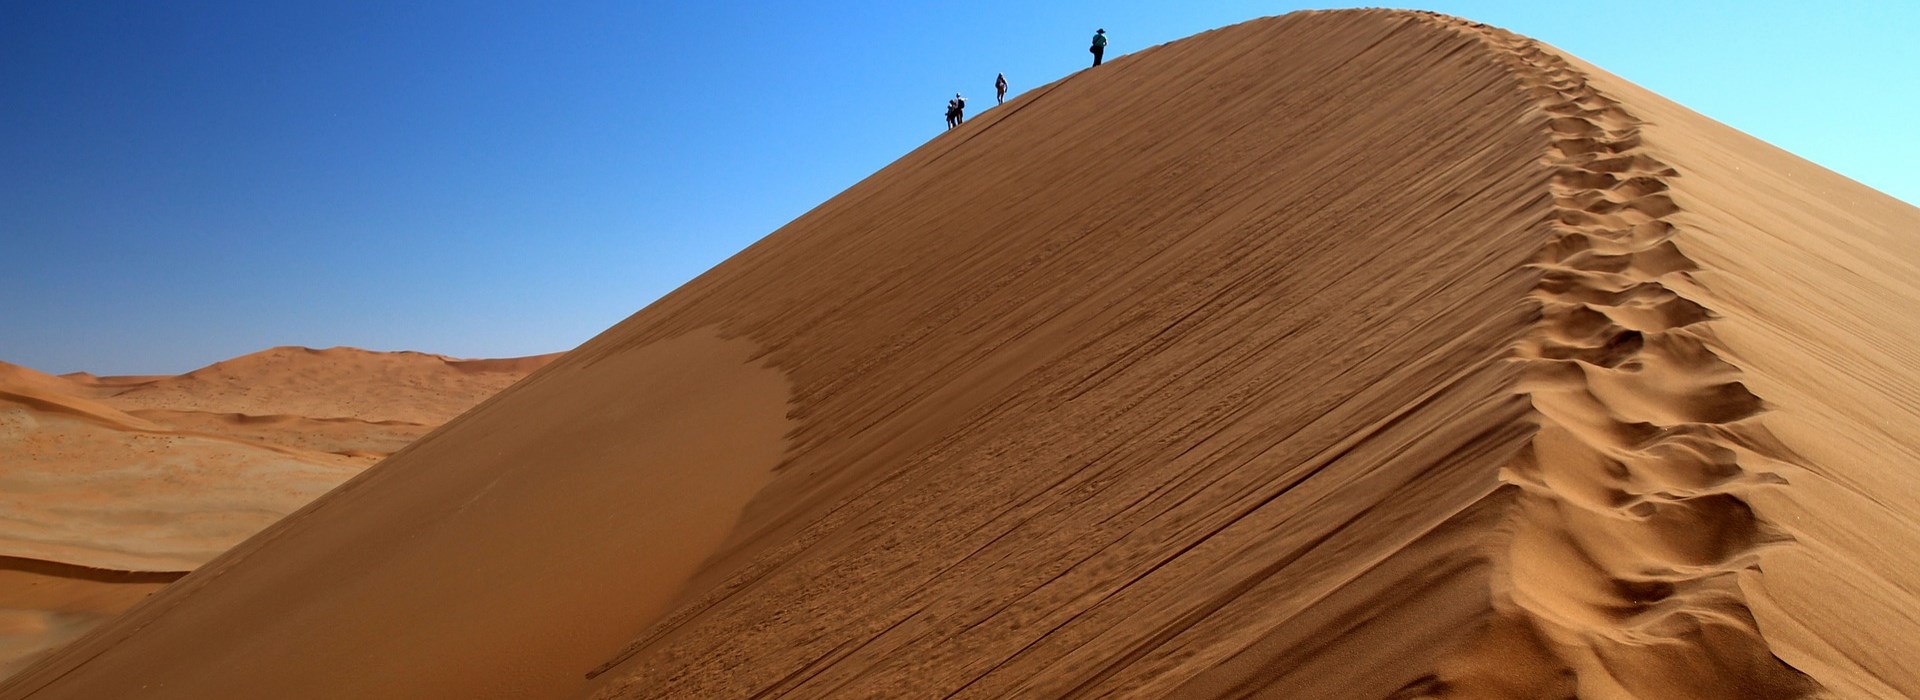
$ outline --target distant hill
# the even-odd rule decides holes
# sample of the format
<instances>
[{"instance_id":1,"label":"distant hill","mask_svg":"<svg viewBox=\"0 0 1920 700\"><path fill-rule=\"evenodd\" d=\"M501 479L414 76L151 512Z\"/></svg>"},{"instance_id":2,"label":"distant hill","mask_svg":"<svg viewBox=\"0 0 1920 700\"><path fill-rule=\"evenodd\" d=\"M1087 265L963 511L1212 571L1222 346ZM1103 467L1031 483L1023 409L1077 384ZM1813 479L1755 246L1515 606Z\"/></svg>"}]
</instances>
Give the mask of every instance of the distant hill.
<instances>
[{"instance_id":1,"label":"distant hill","mask_svg":"<svg viewBox=\"0 0 1920 700\"><path fill-rule=\"evenodd\" d=\"M98 377L85 373L55 376L0 362L0 668L7 674L31 658L123 609L550 361L555 355L499 360L458 360L432 355L335 349L274 348L178 376Z\"/></svg>"},{"instance_id":2,"label":"distant hill","mask_svg":"<svg viewBox=\"0 0 1920 700\"><path fill-rule=\"evenodd\" d=\"M111 402L121 407L254 415L287 415L314 418L353 418L366 421L402 421L419 424L439 424L558 356L548 355L500 360L463 360L416 352L376 352L344 347L322 349L279 347L227 360L185 374L132 383L93 379L93 386L116 386Z\"/></svg>"}]
</instances>

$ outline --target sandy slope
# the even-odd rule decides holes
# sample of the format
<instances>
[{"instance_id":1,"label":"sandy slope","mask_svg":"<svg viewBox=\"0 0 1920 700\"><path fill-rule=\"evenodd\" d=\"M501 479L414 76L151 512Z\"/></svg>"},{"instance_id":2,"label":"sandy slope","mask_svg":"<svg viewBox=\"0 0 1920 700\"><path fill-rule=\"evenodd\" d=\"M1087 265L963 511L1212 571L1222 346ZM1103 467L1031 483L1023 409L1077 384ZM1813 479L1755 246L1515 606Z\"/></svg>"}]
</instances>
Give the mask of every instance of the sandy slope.
<instances>
[{"instance_id":1,"label":"sandy slope","mask_svg":"<svg viewBox=\"0 0 1920 700\"><path fill-rule=\"evenodd\" d=\"M234 560L255 561L247 544L176 585L190 590L234 577L297 590L294 603L271 595L251 609L227 609L199 620L221 630L193 632L246 640L244 657L192 669L169 661L135 674L155 678L178 671L205 673L201 681L232 683L221 694L239 697L290 697L301 693L283 689L285 666L297 665L331 675L311 692L320 697L417 696L435 691L457 696L488 692L517 697L580 683L567 663L617 646L669 604L680 582L726 537L742 504L765 483L784 448L788 389L779 372L752 366L753 344L696 333L610 358L592 357L554 367L510 391L523 410L502 412L485 403L456 426L421 439L387 462L405 466L372 470L250 542L286 542L335 562L316 572L303 557L275 566L228 570ZM298 483L284 474L241 480L234 488ZM297 617L297 633L266 630L260 620ZM301 524L318 515L343 527L310 530ZM209 494L213 502L238 503L245 494Z\"/></svg>"},{"instance_id":2,"label":"sandy slope","mask_svg":"<svg viewBox=\"0 0 1920 700\"><path fill-rule=\"evenodd\" d=\"M1848 697L1920 697L1920 562L1920 313L1920 210L1718 124L1596 68L1575 62L1599 89L1618 96L1646 123L1644 152L1672 166L1681 176L1672 180L1674 244L1701 269L1674 282L1675 291L1701 304L1712 316L1702 343L1762 402L1739 436L1742 471L1768 486L1730 489L1750 507L1772 545L1754 548L1738 574L1739 586L1772 652L1831 692Z\"/></svg>"},{"instance_id":3,"label":"sandy slope","mask_svg":"<svg viewBox=\"0 0 1920 700\"><path fill-rule=\"evenodd\" d=\"M1917 276L1920 212L1720 126L1543 46L1479 25L1408 12L1344 11L1252 21L1118 59L995 108L888 167L520 384L12 680L0 697L753 697L1680 697L1915 696L1920 578Z\"/></svg>"},{"instance_id":4,"label":"sandy slope","mask_svg":"<svg viewBox=\"0 0 1920 700\"><path fill-rule=\"evenodd\" d=\"M0 674L14 671L35 655L84 631L324 493L544 362L548 357L503 361L454 361L411 353L399 355L342 349L312 352L276 348L179 377L56 377L0 362L0 551ZM324 417L203 412L207 406L321 411ZM406 414L432 423L363 419L351 413ZM302 362L257 361L296 353ZM240 397L271 396L248 406Z\"/></svg>"}]
</instances>

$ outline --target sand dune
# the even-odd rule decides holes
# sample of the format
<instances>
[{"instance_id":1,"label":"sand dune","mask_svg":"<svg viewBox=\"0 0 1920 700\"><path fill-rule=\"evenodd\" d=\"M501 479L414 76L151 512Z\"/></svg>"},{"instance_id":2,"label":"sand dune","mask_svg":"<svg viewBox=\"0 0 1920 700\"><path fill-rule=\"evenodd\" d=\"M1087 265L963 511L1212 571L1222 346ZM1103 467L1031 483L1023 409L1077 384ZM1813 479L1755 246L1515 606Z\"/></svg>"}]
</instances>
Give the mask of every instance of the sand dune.
<instances>
[{"instance_id":1,"label":"sand dune","mask_svg":"<svg viewBox=\"0 0 1920 700\"><path fill-rule=\"evenodd\" d=\"M0 697L1456 697L1735 698L1920 696L1920 459L1920 251L1920 211L1744 136L1541 44L1482 25L1428 14L1373 10L1300 13L1236 25L1124 57L1021 96L944 134L501 394L8 681Z\"/></svg>"},{"instance_id":2,"label":"sand dune","mask_svg":"<svg viewBox=\"0 0 1920 700\"><path fill-rule=\"evenodd\" d=\"M322 349L279 347L221 362L189 373L128 386L112 396L111 403L124 409L144 408L255 415L289 415L316 418L350 417L368 421L403 421L426 425L441 424L475 403L498 392L556 356L549 355L501 360L463 360L416 352L373 352L345 347Z\"/></svg>"},{"instance_id":3,"label":"sand dune","mask_svg":"<svg viewBox=\"0 0 1920 700\"><path fill-rule=\"evenodd\" d=\"M300 362L259 362L261 356L297 354L282 348L179 377L57 377L0 362L0 664L1 675L116 613L295 510L552 357L495 361L461 361L415 354L399 356L344 349L320 351ZM206 406L319 410L336 417L204 412ZM352 417L353 412L414 417L436 422L420 423Z\"/></svg>"}]
</instances>

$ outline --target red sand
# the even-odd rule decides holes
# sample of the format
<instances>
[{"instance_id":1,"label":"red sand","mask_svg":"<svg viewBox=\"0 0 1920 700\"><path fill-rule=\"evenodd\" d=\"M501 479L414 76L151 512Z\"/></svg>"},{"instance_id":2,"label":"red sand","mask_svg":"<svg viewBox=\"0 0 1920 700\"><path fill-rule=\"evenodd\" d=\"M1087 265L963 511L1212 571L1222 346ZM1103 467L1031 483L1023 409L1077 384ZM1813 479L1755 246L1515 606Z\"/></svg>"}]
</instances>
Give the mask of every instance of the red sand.
<instances>
[{"instance_id":1,"label":"red sand","mask_svg":"<svg viewBox=\"0 0 1920 700\"><path fill-rule=\"evenodd\" d=\"M1342 10L1253 21L1123 57L993 108L893 164L436 433L9 681L0 698L201 697L1763 697L1920 695L1920 394L1919 211L1669 103L1546 46L1475 24L1407 12Z\"/></svg>"},{"instance_id":2,"label":"red sand","mask_svg":"<svg viewBox=\"0 0 1920 700\"><path fill-rule=\"evenodd\" d=\"M415 353L379 353L349 349L279 348L223 362L187 375L138 377L52 376L0 362L0 665L1 677L99 623L274 522L548 361L552 356L499 360L458 360Z\"/></svg>"}]
</instances>

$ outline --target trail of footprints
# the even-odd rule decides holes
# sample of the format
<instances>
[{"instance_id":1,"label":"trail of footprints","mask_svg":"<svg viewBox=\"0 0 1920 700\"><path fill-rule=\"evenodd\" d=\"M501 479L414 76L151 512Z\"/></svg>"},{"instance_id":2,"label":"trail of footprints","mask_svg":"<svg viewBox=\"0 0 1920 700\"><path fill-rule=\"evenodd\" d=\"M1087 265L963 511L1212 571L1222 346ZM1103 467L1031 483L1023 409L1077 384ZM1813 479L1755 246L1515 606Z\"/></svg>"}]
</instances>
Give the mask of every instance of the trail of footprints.
<instances>
[{"instance_id":1,"label":"trail of footprints","mask_svg":"<svg viewBox=\"0 0 1920 700\"><path fill-rule=\"evenodd\" d=\"M1781 482L1766 466L1789 458L1752 420L1765 406L1740 380L1740 371L1708 348L1713 313L1662 283L1699 268L1673 245L1675 205L1666 182L1678 173L1641 150L1639 122L1620 105L1591 87L1580 70L1525 38L1459 19L1434 17L1456 30L1472 33L1500 51L1528 90L1549 114L1555 207L1554 236L1535 263L1543 276L1534 293L1543 317L1514 353L1527 366L1523 383L1542 424L1527 453L1502 473L1503 480L1519 487L1507 551L1496 556L1508 592L1495 591L1505 614L1531 624L1540 645L1562 663L1561 689L1592 697L1800 697L1814 690L1810 681L1774 656L1759 633L1737 581L1741 572L1757 567L1756 549L1786 539L1758 519L1741 494Z\"/></svg>"}]
</instances>

